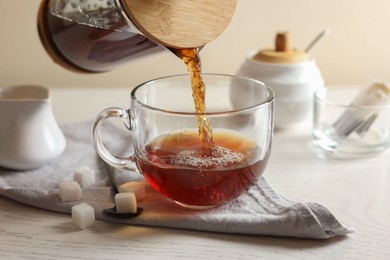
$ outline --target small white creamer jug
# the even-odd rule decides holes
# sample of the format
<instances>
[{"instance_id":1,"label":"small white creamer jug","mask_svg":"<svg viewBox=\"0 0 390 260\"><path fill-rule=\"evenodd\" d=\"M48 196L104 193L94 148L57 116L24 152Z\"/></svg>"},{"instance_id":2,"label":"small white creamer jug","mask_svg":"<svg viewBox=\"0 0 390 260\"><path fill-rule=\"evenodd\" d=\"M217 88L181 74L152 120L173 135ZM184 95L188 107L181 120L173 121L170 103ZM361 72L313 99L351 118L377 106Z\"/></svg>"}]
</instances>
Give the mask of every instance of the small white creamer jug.
<instances>
[{"instance_id":1,"label":"small white creamer jug","mask_svg":"<svg viewBox=\"0 0 390 260\"><path fill-rule=\"evenodd\" d=\"M48 89L38 86L16 86L0 89L0 166L6 168L17 170L31 170L42 166L47 162L60 155L65 148L66 144L65 138L56 121L53 114Z\"/></svg>"}]
</instances>

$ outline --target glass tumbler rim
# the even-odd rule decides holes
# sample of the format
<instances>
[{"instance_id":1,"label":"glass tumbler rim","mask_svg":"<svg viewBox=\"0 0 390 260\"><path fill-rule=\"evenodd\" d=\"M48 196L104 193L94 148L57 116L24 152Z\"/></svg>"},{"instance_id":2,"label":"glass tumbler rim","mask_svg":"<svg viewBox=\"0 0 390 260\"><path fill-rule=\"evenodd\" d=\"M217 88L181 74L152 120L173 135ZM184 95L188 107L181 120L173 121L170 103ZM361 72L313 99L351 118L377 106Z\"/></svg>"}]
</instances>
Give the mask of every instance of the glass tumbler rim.
<instances>
[{"instance_id":1,"label":"glass tumbler rim","mask_svg":"<svg viewBox=\"0 0 390 260\"><path fill-rule=\"evenodd\" d=\"M274 100L274 92L271 88L267 86L262 82L258 80L252 78L241 76L228 74L210 73L204 73L201 75L207 77L211 76L229 78L234 78L244 80L255 83L259 86L263 87L267 94L267 97L261 100L261 102L243 108L230 110L226 111L210 112L203 113L189 112L178 111L163 109L153 106L146 104L138 99L136 96L136 92L141 88L147 85L155 82L164 80L168 79L181 78L179 77L191 79L189 74L178 74L161 77L149 80L142 83L136 86L131 92L131 100L142 107L159 112L164 113L175 115L182 115L189 116L197 115L214 116L229 115L246 112L255 109L257 109L270 103ZM207 87L207 81L206 83L206 89Z\"/></svg>"},{"instance_id":2,"label":"glass tumbler rim","mask_svg":"<svg viewBox=\"0 0 390 260\"><path fill-rule=\"evenodd\" d=\"M390 109L390 104L368 105L358 105L350 103L342 102L338 102L331 99L326 96L326 93L330 91L349 91L347 90L359 92L358 91L359 89L352 87L356 87L359 85L336 85L338 86L330 87L323 87L314 92L314 101L319 102L321 102L329 106L340 107L347 109L354 109L373 110Z\"/></svg>"}]
</instances>

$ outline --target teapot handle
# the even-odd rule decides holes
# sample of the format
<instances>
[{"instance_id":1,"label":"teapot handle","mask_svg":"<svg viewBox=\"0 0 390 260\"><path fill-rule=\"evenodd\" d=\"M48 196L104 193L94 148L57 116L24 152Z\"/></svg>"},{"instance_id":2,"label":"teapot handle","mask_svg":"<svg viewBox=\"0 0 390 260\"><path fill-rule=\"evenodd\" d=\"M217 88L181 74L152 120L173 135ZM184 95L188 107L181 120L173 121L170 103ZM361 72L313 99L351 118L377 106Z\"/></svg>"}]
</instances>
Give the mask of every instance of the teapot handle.
<instances>
[{"instance_id":1,"label":"teapot handle","mask_svg":"<svg viewBox=\"0 0 390 260\"><path fill-rule=\"evenodd\" d=\"M109 152L103 143L103 139L101 133L101 128L104 122L109 118L114 118L112 117L118 118L122 121L125 127L131 131L129 111L124 109L115 107L110 107L112 108L107 108L100 112L96 118L93 127L93 134L94 146L98 154L105 162L114 167L120 169L135 171L133 156L132 155L125 158L121 158L114 155Z\"/></svg>"}]
</instances>

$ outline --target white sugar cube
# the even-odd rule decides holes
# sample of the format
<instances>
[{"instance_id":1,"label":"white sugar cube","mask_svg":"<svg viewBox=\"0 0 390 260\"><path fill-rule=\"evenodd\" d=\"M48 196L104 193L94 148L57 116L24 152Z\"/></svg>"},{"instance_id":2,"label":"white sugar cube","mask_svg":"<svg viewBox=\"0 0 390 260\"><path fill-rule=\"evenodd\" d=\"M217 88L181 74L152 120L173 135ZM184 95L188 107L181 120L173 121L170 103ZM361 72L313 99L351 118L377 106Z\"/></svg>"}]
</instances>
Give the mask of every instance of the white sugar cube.
<instances>
[{"instance_id":1,"label":"white sugar cube","mask_svg":"<svg viewBox=\"0 0 390 260\"><path fill-rule=\"evenodd\" d=\"M79 201L81 197L81 188L79 184L75 181L66 181L59 184L59 196L62 202L77 201Z\"/></svg>"},{"instance_id":2,"label":"white sugar cube","mask_svg":"<svg viewBox=\"0 0 390 260\"><path fill-rule=\"evenodd\" d=\"M144 199L145 197L145 185L141 183L137 182L128 182L123 184L118 187L118 191L121 193L129 192L133 192L135 194L137 202L138 201L140 201Z\"/></svg>"},{"instance_id":3,"label":"white sugar cube","mask_svg":"<svg viewBox=\"0 0 390 260\"><path fill-rule=\"evenodd\" d=\"M125 193L117 193L115 196L115 201L116 211L119 213L135 213L137 210L137 203L135 195L133 192L127 192Z\"/></svg>"},{"instance_id":4,"label":"white sugar cube","mask_svg":"<svg viewBox=\"0 0 390 260\"><path fill-rule=\"evenodd\" d=\"M89 205L85 203L81 203L81 204L76 205L71 208L72 214L72 220L75 225L81 229L85 229L89 227L94 224L95 220L95 212L92 206Z\"/></svg>"},{"instance_id":5,"label":"white sugar cube","mask_svg":"<svg viewBox=\"0 0 390 260\"><path fill-rule=\"evenodd\" d=\"M80 186L84 188L90 186L95 183L95 171L86 166L82 166L84 167L79 167L79 168L75 170L74 176L74 180L78 182Z\"/></svg>"}]
</instances>

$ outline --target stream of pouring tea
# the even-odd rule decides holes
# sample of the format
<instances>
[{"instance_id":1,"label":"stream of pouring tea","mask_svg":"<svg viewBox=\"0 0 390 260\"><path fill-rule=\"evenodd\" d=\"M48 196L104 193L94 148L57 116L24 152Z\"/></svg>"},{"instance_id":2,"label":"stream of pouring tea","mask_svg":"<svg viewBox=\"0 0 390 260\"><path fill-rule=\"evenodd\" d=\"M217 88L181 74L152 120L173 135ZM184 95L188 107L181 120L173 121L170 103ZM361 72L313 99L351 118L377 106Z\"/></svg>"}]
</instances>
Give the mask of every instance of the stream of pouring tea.
<instances>
[{"instance_id":1,"label":"stream of pouring tea","mask_svg":"<svg viewBox=\"0 0 390 260\"><path fill-rule=\"evenodd\" d=\"M201 62L198 50L197 48L190 48L186 49L181 49L175 50L175 53L182 59L186 66L190 74L192 82L192 95L194 100L195 108L197 115L197 119L200 142L201 142L201 152L204 156L211 155L213 151L214 147L212 128L209 120L206 116L205 95L206 87L202 78L201 69Z\"/></svg>"}]
</instances>

